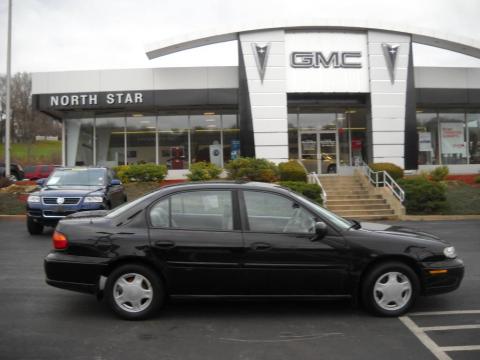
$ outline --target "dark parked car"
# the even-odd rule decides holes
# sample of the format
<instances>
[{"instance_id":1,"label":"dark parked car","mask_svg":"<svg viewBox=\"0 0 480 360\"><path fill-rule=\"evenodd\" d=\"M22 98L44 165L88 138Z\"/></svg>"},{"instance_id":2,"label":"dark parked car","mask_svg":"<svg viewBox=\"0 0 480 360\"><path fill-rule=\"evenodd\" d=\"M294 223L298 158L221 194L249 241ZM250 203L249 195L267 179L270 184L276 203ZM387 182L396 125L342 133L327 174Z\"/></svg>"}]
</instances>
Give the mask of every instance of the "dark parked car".
<instances>
[{"instance_id":1,"label":"dark parked car","mask_svg":"<svg viewBox=\"0 0 480 360\"><path fill-rule=\"evenodd\" d=\"M55 168L61 167L57 165L29 165L31 166L26 166L24 170L25 175L23 176L27 179L32 180L36 180L46 178L48 178Z\"/></svg>"},{"instance_id":2,"label":"dark parked car","mask_svg":"<svg viewBox=\"0 0 480 360\"><path fill-rule=\"evenodd\" d=\"M11 163L10 166L10 180L13 181L23 180L24 178L24 171L21 165L19 164L15 164ZM5 165L4 163L0 163L0 177L5 177Z\"/></svg>"},{"instance_id":3,"label":"dark parked car","mask_svg":"<svg viewBox=\"0 0 480 360\"><path fill-rule=\"evenodd\" d=\"M117 314L126 319L140 319L150 316L165 303L166 297L279 297L357 297L373 313L384 316L397 316L406 312L419 295L443 293L458 289L465 268L452 246L430 234L415 232L406 228L370 223L361 224L343 219L300 195L278 185L258 183L208 182L168 186L109 212L78 213L61 220L53 236L54 248L44 261L47 283L53 286L103 296Z\"/></svg>"},{"instance_id":4,"label":"dark parked car","mask_svg":"<svg viewBox=\"0 0 480 360\"><path fill-rule=\"evenodd\" d=\"M27 228L30 234L38 234L42 233L44 226L56 226L59 220L75 212L107 209L111 209L127 201L123 186L119 180L115 179L112 170L105 168L58 168L47 178L36 181L42 187L37 191L30 194L27 200Z\"/></svg>"}]
</instances>

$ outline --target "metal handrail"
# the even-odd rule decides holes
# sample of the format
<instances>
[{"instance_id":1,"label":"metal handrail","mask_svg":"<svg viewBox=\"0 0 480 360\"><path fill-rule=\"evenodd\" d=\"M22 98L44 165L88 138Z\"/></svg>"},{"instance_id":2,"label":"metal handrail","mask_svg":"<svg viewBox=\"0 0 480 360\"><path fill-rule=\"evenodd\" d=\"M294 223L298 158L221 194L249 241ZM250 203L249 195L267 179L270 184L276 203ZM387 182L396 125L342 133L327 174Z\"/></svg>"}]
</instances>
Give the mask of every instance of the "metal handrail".
<instances>
[{"instance_id":1,"label":"metal handrail","mask_svg":"<svg viewBox=\"0 0 480 360\"><path fill-rule=\"evenodd\" d=\"M403 203L405 199L405 192L391 176L385 170L376 172L370 168L367 164L362 161L361 167L363 168L364 175L368 178L369 182L376 187L387 187L400 202ZM380 173L383 176L379 176Z\"/></svg>"},{"instance_id":2,"label":"metal handrail","mask_svg":"<svg viewBox=\"0 0 480 360\"><path fill-rule=\"evenodd\" d=\"M316 173L313 172L308 175L317 185L319 185L322 191L323 206L325 207L327 203L327 194Z\"/></svg>"}]
</instances>

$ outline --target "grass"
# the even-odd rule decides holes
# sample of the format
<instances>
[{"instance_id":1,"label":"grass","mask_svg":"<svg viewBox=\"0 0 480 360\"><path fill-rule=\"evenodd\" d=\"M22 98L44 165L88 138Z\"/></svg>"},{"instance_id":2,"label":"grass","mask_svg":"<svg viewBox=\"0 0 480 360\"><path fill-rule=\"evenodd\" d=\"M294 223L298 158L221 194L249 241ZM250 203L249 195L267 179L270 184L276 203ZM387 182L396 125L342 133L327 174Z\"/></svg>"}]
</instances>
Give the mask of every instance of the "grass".
<instances>
[{"instance_id":1,"label":"grass","mask_svg":"<svg viewBox=\"0 0 480 360\"><path fill-rule=\"evenodd\" d=\"M468 185L460 181L446 181L447 189L446 193L447 201L447 207L439 214L452 215L459 215L480 214L480 187Z\"/></svg>"},{"instance_id":2,"label":"grass","mask_svg":"<svg viewBox=\"0 0 480 360\"><path fill-rule=\"evenodd\" d=\"M20 201L15 194L7 193L0 193L0 215L14 215L25 214L26 210L26 206L25 202Z\"/></svg>"},{"instance_id":3,"label":"grass","mask_svg":"<svg viewBox=\"0 0 480 360\"><path fill-rule=\"evenodd\" d=\"M17 143L11 144L11 155L12 163L19 163L23 165L46 164L61 164L61 141L37 141L32 143ZM0 159L4 159L4 145L0 143Z\"/></svg>"}]
</instances>

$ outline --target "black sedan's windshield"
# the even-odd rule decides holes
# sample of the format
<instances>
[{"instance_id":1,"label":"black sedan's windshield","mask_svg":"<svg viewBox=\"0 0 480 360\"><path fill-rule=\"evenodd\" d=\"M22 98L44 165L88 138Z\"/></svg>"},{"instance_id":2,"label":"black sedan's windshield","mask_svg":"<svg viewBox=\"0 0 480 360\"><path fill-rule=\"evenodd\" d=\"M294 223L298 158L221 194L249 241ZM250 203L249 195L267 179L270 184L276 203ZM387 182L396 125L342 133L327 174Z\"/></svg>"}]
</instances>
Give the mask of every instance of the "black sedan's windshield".
<instances>
[{"instance_id":1,"label":"black sedan's windshield","mask_svg":"<svg viewBox=\"0 0 480 360\"><path fill-rule=\"evenodd\" d=\"M58 169L50 176L46 184L48 186L63 186L105 186L105 181L106 171L103 169Z\"/></svg>"}]
</instances>

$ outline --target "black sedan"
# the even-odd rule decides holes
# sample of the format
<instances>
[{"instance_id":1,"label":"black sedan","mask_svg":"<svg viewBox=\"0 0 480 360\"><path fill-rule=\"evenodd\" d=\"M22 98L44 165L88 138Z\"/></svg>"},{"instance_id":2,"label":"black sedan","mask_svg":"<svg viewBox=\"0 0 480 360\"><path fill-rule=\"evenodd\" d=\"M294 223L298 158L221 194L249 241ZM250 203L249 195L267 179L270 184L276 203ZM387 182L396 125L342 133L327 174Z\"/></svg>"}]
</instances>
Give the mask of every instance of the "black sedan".
<instances>
[{"instance_id":1,"label":"black sedan","mask_svg":"<svg viewBox=\"0 0 480 360\"><path fill-rule=\"evenodd\" d=\"M126 319L148 318L162 306L167 298L196 297L354 297L375 314L383 316L397 316L406 312L418 296L449 292L459 288L465 268L451 245L429 234L387 225L347 221L301 196L277 185L260 183L208 182L176 185L163 188L111 211L97 211L74 214L60 221L53 236L54 249L44 260L47 284L66 289L97 294L98 298L104 298L116 313Z\"/></svg>"}]
</instances>

